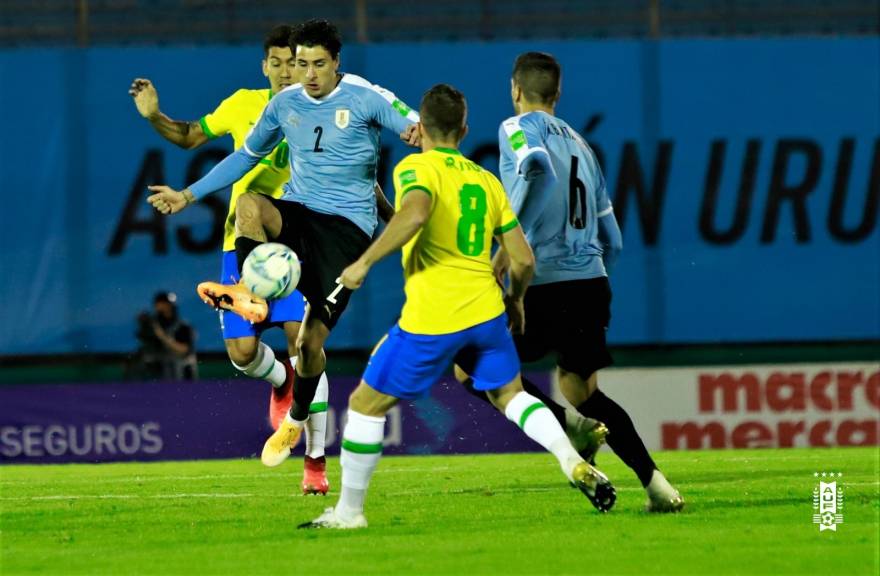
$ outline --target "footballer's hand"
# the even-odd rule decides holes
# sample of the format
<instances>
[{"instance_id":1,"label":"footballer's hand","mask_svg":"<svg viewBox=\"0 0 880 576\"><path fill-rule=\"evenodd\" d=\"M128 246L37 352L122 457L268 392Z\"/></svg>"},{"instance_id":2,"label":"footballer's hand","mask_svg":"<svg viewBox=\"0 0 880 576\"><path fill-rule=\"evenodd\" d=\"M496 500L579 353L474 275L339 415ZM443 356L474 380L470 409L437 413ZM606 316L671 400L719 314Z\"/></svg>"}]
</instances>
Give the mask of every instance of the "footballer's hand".
<instances>
[{"instance_id":1,"label":"footballer's hand","mask_svg":"<svg viewBox=\"0 0 880 576\"><path fill-rule=\"evenodd\" d=\"M138 111L144 118L151 119L159 114L159 106L158 95L155 87L149 79L135 78L130 87L129 93L133 98Z\"/></svg>"},{"instance_id":2,"label":"footballer's hand","mask_svg":"<svg viewBox=\"0 0 880 576\"><path fill-rule=\"evenodd\" d=\"M510 330L514 334L523 334L525 327L525 319L523 299L515 299L508 295L505 295L504 300L505 310L508 317Z\"/></svg>"},{"instance_id":3,"label":"footballer's hand","mask_svg":"<svg viewBox=\"0 0 880 576\"><path fill-rule=\"evenodd\" d=\"M505 280L510 268L510 261L509 256L505 250L499 249L492 259L493 271L497 282L503 290L505 285Z\"/></svg>"},{"instance_id":4,"label":"footballer's hand","mask_svg":"<svg viewBox=\"0 0 880 576\"><path fill-rule=\"evenodd\" d=\"M401 140L410 146L416 147L420 147L420 135L418 127L418 124L410 124L400 135Z\"/></svg>"},{"instance_id":5,"label":"footballer's hand","mask_svg":"<svg viewBox=\"0 0 880 576\"><path fill-rule=\"evenodd\" d=\"M339 279L345 287L351 290L355 290L361 287L365 278L369 271L369 267L360 260L358 260L353 263L344 269Z\"/></svg>"},{"instance_id":6,"label":"footballer's hand","mask_svg":"<svg viewBox=\"0 0 880 576\"><path fill-rule=\"evenodd\" d=\"M181 192L175 190L167 186L161 185L148 186L149 190L154 193L147 198L148 203L153 206L156 210L163 214L173 214L179 212L185 208L190 202L187 195L185 194L188 190Z\"/></svg>"}]
</instances>

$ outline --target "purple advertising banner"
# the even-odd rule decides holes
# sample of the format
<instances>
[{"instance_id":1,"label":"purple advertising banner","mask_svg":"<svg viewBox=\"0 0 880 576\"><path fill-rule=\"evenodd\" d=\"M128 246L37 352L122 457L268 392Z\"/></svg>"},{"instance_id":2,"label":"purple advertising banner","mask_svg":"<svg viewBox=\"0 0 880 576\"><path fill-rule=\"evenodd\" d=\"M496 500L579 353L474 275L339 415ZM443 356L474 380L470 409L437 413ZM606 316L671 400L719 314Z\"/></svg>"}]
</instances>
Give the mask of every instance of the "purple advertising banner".
<instances>
[{"instance_id":1,"label":"purple advertising banner","mask_svg":"<svg viewBox=\"0 0 880 576\"><path fill-rule=\"evenodd\" d=\"M257 457L271 431L267 417L269 390L265 383L243 378L223 381L118 383L45 385L0 385L0 463L56 463L170 460ZM387 415L385 454L438 454L533 451L540 449L512 423L487 404L471 396L451 378L443 378L424 399L401 403ZM328 454L338 454L340 436L348 397L358 380L352 376L331 378L327 441ZM547 385L547 374L533 374L531 379L540 385ZM302 453L302 442L293 453Z\"/></svg>"}]
</instances>

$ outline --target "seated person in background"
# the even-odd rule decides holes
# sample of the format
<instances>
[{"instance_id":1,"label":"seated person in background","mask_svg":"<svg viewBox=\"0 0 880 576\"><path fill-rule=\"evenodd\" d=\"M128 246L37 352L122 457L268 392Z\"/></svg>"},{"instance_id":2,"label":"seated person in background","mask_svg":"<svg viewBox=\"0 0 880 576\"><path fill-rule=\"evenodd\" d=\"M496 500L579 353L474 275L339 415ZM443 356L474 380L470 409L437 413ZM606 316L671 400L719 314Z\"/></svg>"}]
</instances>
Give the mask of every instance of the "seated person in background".
<instances>
[{"instance_id":1,"label":"seated person in background","mask_svg":"<svg viewBox=\"0 0 880 576\"><path fill-rule=\"evenodd\" d=\"M194 380L197 376L197 363L195 351L195 331L188 323L179 318L176 302L176 294L169 292L158 292L154 298L154 314L143 311L137 317L138 328L136 334L140 346L126 372L128 377L132 379Z\"/></svg>"}]
</instances>

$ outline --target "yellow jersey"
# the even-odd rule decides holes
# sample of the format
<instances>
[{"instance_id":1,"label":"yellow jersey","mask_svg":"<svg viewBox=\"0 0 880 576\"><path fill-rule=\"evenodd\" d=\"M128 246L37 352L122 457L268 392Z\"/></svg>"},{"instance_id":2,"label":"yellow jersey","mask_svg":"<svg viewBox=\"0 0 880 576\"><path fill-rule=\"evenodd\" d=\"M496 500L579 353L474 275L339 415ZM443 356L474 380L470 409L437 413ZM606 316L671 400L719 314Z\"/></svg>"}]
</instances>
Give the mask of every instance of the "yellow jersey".
<instances>
[{"instance_id":1,"label":"yellow jersey","mask_svg":"<svg viewBox=\"0 0 880 576\"><path fill-rule=\"evenodd\" d=\"M202 130L210 140L229 134L233 137L235 150L240 148L272 96L270 89L255 90L249 89L240 89L224 100L213 112L202 117L200 123ZM235 250L234 223L235 206L237 198L246 191L256 192L276 198L282 197L281 186L290 179L288 144L283 139L269 155L261 159L255 167L233 185L224 232L223 251Z\"/></svg>"},{"instance_id":2,"label":"yellow jersey","mask_svg":"<svg viewBox=\"0 0 880 576\"><path fill-rule=\"evenodd\" d=\"M491 261L492 238L519 225L502 185L495 176L453 149L437 148L426 152L409 155L395 167L394 176L396 206L399 211L403 196L418 188L431 196L431 213L423 228L402 249L406 299L399 323L402 329L411 333L434 335L458 332L499 316L504 310L501 290L494 277Z\"/></svg>"}]
</instances>

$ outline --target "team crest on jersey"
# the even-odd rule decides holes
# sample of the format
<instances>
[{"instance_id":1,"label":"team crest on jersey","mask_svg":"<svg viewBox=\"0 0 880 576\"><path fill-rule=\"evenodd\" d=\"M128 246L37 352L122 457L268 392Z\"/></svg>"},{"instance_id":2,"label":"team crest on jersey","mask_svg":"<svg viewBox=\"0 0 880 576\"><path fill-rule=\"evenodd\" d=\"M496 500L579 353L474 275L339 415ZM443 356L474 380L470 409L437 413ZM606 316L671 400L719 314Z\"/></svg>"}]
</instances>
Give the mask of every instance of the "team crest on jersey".
<instances>
[{"instance_id":1,"label":"team crest on jersey","mask_svg":"<svg viewBox=\"0 0 880 576\"><path fill-rule=\"evenodd\" d=\"M337 109L335 112L335 122L336 126L340 129L344 129L349 126L350 118L350 109Z\"/></svg>"}]
</instances>

